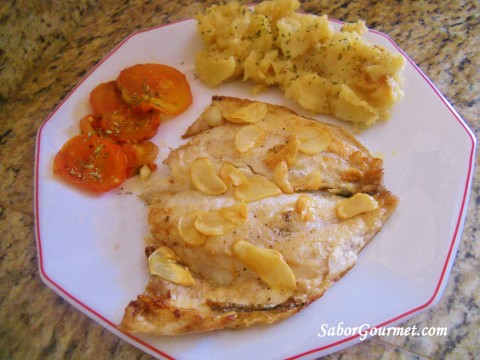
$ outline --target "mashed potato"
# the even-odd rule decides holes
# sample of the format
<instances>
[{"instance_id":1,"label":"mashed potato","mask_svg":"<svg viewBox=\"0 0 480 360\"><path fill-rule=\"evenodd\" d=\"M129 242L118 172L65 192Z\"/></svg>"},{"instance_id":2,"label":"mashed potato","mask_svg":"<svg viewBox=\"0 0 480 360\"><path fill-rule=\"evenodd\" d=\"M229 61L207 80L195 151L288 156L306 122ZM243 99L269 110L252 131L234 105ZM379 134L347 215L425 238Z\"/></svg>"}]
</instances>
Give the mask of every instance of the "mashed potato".
<instances>
[{"instance_id":1,"label":"mashed potato","mask_svg":"<svg viewBox=\"0 0 480 360\"><path fill-rule=\"evenodd\" d=\"M338 118L370 126L378 120L388 119L391 107L403 97L402 84L402 72L405 62L403 55L392 53L381 47L367 43L361 36L368 30L362 20L352 24L345 24L339 32L334 31L326 15L318 16L295 12L299 7L298 0L274 0L261 2L252 10L235 2L212 6L203 13L197 15L198 29L206 48L196 54L195 62L197 74L208 86L215 87L226 81L238 78L255 82L253 92L257 93L270 86L279 86L284 92L286 97L295 101L304 108L314 113L330 114Z\"/></svg>"}]
</instances>

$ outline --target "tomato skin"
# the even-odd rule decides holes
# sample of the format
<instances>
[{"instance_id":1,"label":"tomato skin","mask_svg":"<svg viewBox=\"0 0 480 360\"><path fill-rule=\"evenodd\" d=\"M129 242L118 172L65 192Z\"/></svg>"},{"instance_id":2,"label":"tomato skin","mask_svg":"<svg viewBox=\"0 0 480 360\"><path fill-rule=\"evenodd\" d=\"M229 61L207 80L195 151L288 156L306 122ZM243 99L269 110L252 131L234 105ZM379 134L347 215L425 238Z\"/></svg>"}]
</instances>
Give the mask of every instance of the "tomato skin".
<instances>
[{"instance_id":1,"label":"tomato skin","mask_svg":"<svg viewBox=\"0 0 480 360\"><path fill-rule=\"evenodd\" d=\"M157 167L155 161L158 155L159 151L158 147L153 143L149 141L146 141L136 144L127 143L122 145L122 149L127 157L127 177L131 177L136 175L139 171L142 166L147 165L153 172Z\"/></svg>"},{"instance_id":2,"label":"tomato skin","mask_svg":"<svg viewBox=\"0 0 480 360\"><path fill-rule=\"evenodd\" d=\"M176 69L167 65L146 63L148 64L139 64L123 69L120 73L117 79L117 85L125 102L138 112L143 113L154 109L168 115L178 115L187 109L192 104L192 95L190 87L185 75Z\"/></svg>"},{"instance_id":3,"label":"tomato skin","mask_svg":"<svg viewBox=\"0 0 480 360\"><path fill-rule=\"evenodd\" d=\"M117 187L126 180L127 158L119 145L95 135L85 135L81 134L73 137L65 143L55 157L53 167L54 173L62 177L69 182L85 190L93 192L101 193L109 191Z\"/></svg>"}]
</instances>

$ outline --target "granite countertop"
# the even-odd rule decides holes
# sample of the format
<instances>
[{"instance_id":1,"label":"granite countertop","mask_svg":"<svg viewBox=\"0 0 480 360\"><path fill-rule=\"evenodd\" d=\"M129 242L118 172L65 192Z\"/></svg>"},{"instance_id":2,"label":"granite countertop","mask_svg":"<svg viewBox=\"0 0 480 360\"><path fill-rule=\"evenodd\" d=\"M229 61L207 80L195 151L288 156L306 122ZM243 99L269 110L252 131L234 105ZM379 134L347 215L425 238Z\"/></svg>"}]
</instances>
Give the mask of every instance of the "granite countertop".
<instances>
[{"instance_id":1,"label":"granite countertop","mask_svg":"<svg viewBox=\"0 0 480 360\"><path fill-rule=\"evenodd\" d=\"M147 359L151 357L116 337L70 305L42 283L38 271L38 261L34 235L33 190L34 153L36 132L47 117L84 75L118 43L131 33L190 17L214 2L189 0L169 1L68 0L47 2L38 0L24 2L6 1L0 5L0 258L0 359ZM413 1L333 1L302 1L302 10L346 21L366 20L369 27L386 33L412 58L451 103L477 136L480 130L480 56L478 43L480 39L480 4L477 0ZM361 358L404 359L475 358L480 350L480 248L479 244L480 176L477 158L471 197L464 229L456 258L444 295L437 305L406 322L404 326L430 327L435 326L448 327L448 336L426 337L400 336L377 336L328 357L334 359L354 359Z\"/></svg>"}]
</instances>

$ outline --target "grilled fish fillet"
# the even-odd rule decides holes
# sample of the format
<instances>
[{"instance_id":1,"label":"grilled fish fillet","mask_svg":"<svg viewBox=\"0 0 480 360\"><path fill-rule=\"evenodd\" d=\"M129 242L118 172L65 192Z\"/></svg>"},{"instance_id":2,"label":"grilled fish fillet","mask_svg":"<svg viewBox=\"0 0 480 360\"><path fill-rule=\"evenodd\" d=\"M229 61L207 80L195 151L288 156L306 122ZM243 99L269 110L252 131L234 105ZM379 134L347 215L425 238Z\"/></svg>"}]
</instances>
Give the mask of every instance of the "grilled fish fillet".
<instances>
[{"instance_id":1,"label":"grilled fish fillet","mask_svg":"<svg viewBox=\"0 0 480 360\"><path fill-rule=\"evenodd\" d=\"M160 247L167 247L175 252L176 260L192 274L194 282L187 285L179 285L160 276L152 275L144 293L127 306L120 328L124 331L168 335L175 335L231 328L241 328L259 324L269 324L293 315L317 299L355 264L358 255L393 213L398 203L398 198L384 188L382 176L382 162L369 154L368 150L344 130L338 127L303 118L283 107L267 105L268 111L264 118L255 124L268 132L262 145L240 154L233 144L236 134L243 125L206 118L211 107L224 111L248 105L250 101L232 98L214 97L212 104L187 131L186 136L191 138L187 144L171 152L165 163L169 165L172 175L167 185L156 187L144 196L149 208L148 220L152 236L147 245L147 256ZM293 181L315 170L320 170L322 182L318 189L294 191L247 201L245 219L222 233L206 236L204 243L193 245L186 242L179 230L179 223L185 214L210 213L235 206L240 202L232 186L219 195L210 195L196 189L190 177L190 166L199 157L210 159L216 172L227 161L242 170L247 177L261 176L270 181L275 182L274 170L265 163L275 147L288 141L290 134L305 124L327 128L333 137L327 148L319 154L299 154L289 168L289 176ZM239 257L233 247L240 241L245 241L259 249L268 249L279 256L294 278L294 288L269 285L256 268ZM347 218L340 217L338 209L348 198L357 193L368 193L377 204L375 208ZM307 197L307 216L299 205Z\"/></svg>"},{"instance_id":2,"label":"grilled fish fillet","mask_svg":"<svg viewBox=\"0 0 480 360\"><path fill-rule=\"evenodd\" d=\"M232 145L239 128L245 126L226 121L220 126L211 126L207 120L214 110L223 113L251 104L250 100L219 96L214 96L212 103L185 133L184 138L194 137L186 145L171 153L165 163L170 166L175 183L189 186L188 171L191 161L200 156L206 156L219 162L224 161L230 162L240 168L250 168L253 172L272 178L273 169L265 164L264 160L274 149L286 144L294 130L306 126L311 126L324 129L333 136L327 150L315 155L298 154L294 166L290 171L291 181L306 175L313 170L320 170L323 182L322 189L327 189L332 192L349 195L359 192L375 193L382 189L383 183L383 175L382 160L371 156L368 150L348 132L341 127L302 117L286 107L267 104L267 113L264 119L254 124L268 133L263 146L254 148L248 152L240 153Z\"/></svg>"}]
</instances>

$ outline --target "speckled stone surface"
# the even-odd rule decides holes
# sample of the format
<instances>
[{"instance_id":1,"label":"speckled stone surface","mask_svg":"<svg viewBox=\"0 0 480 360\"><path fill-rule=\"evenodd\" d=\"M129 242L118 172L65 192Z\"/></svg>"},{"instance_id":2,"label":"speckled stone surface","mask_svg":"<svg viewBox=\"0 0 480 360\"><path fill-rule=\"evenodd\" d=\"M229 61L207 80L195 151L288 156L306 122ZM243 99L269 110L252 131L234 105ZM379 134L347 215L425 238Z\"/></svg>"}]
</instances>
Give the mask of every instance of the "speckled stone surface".
<instances>
[{"instance_id":1,"label":"speckled stone surface","mask_svg":"<svg viewBox=\"0 0 480 360\"><path fill-rule=\"evenodd\" d=\"M119 339L76 310L44 285L39 278L34 235L33 206L33 174L36 131L48 115L93 66L117 44L132 32L190 17L215 1L121 1L105 0L101 2L85 0L75 1L68 0L60 1L4 1L0 6L0 295L0 359L147 359L151 357ZM366 20L368 26L387 34L413 59L451 103L478 137L480 129L480 4L477 0L453 1L302 1L302 10L317 14L328 13L330 17L346 21ZM436 359L445 358L462 359L477 358L480 350L480 233L479 229L480 189L479 163L477 158L471 197L462 238L444 296L435 307L407 321L403 326L429 327L434 326L448 327L448 335L435 337L378 336L327 357L331 359Z\"/></svg>"}]
</instances>

